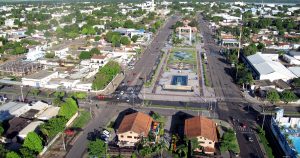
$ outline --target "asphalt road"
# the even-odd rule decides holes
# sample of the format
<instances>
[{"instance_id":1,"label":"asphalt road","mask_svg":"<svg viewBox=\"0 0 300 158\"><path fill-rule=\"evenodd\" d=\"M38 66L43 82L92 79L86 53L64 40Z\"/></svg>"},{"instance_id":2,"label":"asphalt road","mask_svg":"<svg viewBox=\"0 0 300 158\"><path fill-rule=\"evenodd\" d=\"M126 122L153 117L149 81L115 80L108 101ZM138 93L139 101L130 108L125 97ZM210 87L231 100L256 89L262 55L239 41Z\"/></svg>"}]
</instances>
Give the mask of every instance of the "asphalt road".
<instances>
[{"instance_id":1,"label":"asphalt road","mask_svg":"<svg viewBox=\"0 0 300 158\"><path fill-rule=\"evenodd\" d=\"M255 136L256 124L256 119L257 113L249 108L252 112L247 112L248 108L247 104L240 103L236 102L229 102L233 98L240 100L242 103L244 100L240 92L239 88L235 85L231 76L231 70L229 66L225 61L224 57L219 54L220 47L216 44L211 31L208 27L208 24L203 19L200 14L199 23L200 21L201 32L203 36L204 47L206 51L208 60L208 67L211 78L212 85L215 91L216 97L220 99L225 102L218 102L217 112L220 120L221 119L232 123L233 118L240 120L234 124L234 128L236 131L237 137L240 147L240 157L248 157L252 158L256 157L263 158L264 156L259 146L258 141ZM254 141L250 142L246 139L246 135L253 137ZM246 124L246 128L242 128L242 123ZM247 110L244 109L247 108Z\"/></svg>"},{"instance_id":2,"label":"asphalt road","mask_svg":"<svg viewBox=\"0 0 300 158\"><path fill-rule=\"evenodd\" d=\"M150 45L146 48L144 52L140 58L136 63L133 70L128 70L130 71L126 72L126 76L124 80L124 82L130 86L133 85L142 85L143 81L147 80L153 71L155 66L158 65L159 62L162 55L161 49L164 47L165 43L168 39L170 36L172 32L171 26L176 23L179 18L180 17L174 15L174 16L170 17L164 26L159 30L157 34L154 38Z\"/></svg>"}]
</instances>

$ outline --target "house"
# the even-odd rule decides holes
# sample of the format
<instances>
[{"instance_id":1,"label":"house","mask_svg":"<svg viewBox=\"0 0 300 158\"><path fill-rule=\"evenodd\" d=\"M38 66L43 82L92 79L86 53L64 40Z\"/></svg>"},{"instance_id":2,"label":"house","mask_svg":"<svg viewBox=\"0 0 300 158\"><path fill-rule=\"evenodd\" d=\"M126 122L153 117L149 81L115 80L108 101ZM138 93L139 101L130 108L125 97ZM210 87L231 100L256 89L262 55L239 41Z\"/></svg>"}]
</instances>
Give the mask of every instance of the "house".
<instances>
[{"instance_id":1,"label":"house","mask_svg":"<svg viewBox=\"0 0 300 158\"><path fill-rule=\"evenodd\" d=\"M23 129L29 124L31 123L31 120L23 118L18 117L14 117L14 118L8 121L8 128L5 133L5 137L9 139L12 139L16 137L14 136L17 136L19 132Z\"/></svg>"},{"instance_id":2,"label":"house","mask_svg":"<svg viewBox=\"0 0 300 158\"><path fill-rule=\"evenodd\" d=\"M300 60L297 59L289 55L285 54L282 56L282 59L286 62L291 65L300 65Z\"/></svg>"},{"instance_id":3,"label":"house","mask_svg":"<svg viewBox=\"0 0 300 158\"><path fill-rule=\"evenodd\" d=\"M153 119L148 115L141 112L137 112L125 116L122 121L118 129L117 130L117 134L119 142L118 143L119 146L133 146L144 137L148 137L148 136L151 126Z\"/></svg>"},{"instance_id":4,"label":"house","mask_svg":"<svg viewBox=\"0 0 300 158\"><path fill-rule=\"evenodd\" d=\"M15 26L14 23L14 19L6 19L4 23L5 23L5 26L10 27L14 27Z\"/></svg>"},{"instance_id":5,"label":"house","mask_svg":"<svg viewBox=\"0 0 300 158\"><path fill-rule=\"evenodd\" d=\"M55 55L56 56L60 58L61 59L67 59L65 58L69 55L72 55L68 53L69 49L68 47L66 48L65 48L57 50L54 51Z\"/></svg>"},{"instance_id":6,"label":"house","mask_svg":"<svg viewBox=\"0 0 300 158\"><path fill-rule=\"evenodd\" d=\"M202 116L195 116L197 117L190 118L185 120L185 122L184 133L187 138L190 139L196 138L198 140L199 144L199 145L203 147L204 153L209 154L214 154L215 150L215 144L217 141L217 130L216 123L210 119L207 118ZM197 151L201 151L200 149L196 149Z\"/></svg>"},{"instance_id":7,"label":"house","mask_svg":"<svg viewBox=\"0 0 300 158\"><path fill-rule=\"evenodd\" d=\"M38 126L44 123L43 121L36 121L29 123L27 126L20 131L19 130L18 138L21 138L19 139L24 140L26 137L28 133L32 132L37 130Z\"/></svg>"},{"instance_id":8,"label":"house","mask_svg":"<svg viewBox=\"0 0 300 158\"><path fill-rule=\"evenodd\" d=\"M58 72L53 72L45 70L42 70L38 72L24 77L22 79L22 84L25 85L31 86L34 87L45 87L52 78L58 78Z\"/></svg>"},{"instance_id":9,"label":"house","mask_svg":"<svg viewBox=\"0 0 300 158\"><path fill-rule=\"evenodd\" d=\"M43 121L46 120L48 120L56 116L57 115L58 115L60 108L61 107L50 106L50 107L45 110L46 111L42 111L36 115L36 118Z\"/></svg>"},{"instance_id":10,"label":"house","mask_svg":"<svg viewBox=\"0 0 300 158\"><path fill-rule=\"evenodd\" d=\"M248 56L247 56L245 61L247 66L249 67L252 72L255 79L260 80L265 80L267 79L271 81L282 79L282 80L287 81L292 79L296 77L293 73L286 68L283 64L278 61L278 54L268 54L256 53L256 54Z\"/></svg>"},{"instance_id":11,"label":"house","mask_svg":"<svg viewBox=\"0 0 300 158\"><path fill-rule=\"evenodd\" d=\"M293 57L299 60L300 60L300 51L290 51L288 54Z\"/></svg>"},{"instance_id":12,"label":"house","mask_svg":"<svg viewBox=\"0 0 300 158\"><path fill-rule=\"evenodd\" d=\"M6 120L10 119L14 117L17 117L25 113L31 109L31 108L27 103L13 102L9 102L1 106L0 107L0 121L2 122Z\"/></svg>"},{"instance_id":13,"label":"house","mask_svg":"<svg viewBox=\"0 0 300 158\"><path fill-rule=\"evenodd\" d=\"M44 47L38 46L36 47L35 47L31 49L29 49L29 51L26 56L26 59L29 61L34 61L43 57L44 57L45 53L44 49L42 48Z\"/></svg>"}]
</instances>

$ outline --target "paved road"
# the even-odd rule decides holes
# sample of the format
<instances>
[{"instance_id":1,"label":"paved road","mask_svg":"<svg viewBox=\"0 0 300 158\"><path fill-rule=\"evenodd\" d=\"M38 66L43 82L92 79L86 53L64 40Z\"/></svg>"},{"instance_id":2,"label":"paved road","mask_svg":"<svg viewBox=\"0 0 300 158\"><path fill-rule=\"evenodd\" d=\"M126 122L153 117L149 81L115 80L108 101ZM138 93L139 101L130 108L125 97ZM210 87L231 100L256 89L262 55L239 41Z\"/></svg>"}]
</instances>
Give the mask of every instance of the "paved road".
<instances>
[{"instance_id":1,"label":"paved road","mask_svg":"<svg viewBox=\"0 0 300 158\"><path fill-rule=\"evenodd\" d=\"M165 43L171 34L173 30L172 31L171 26L180 18L177 16L173 16L168 19L168 20L164 26L159 31L151 43L146 49L139 60L137 62L134 66L134 69L127 72L126 73L126 78L124 79L125 83L128 83L128 85L140 85L144 82L140 79L143 78L143 80L148 79L149 79L149 77L153 71L154 66L158 65L159 61L162 56L162 54L161 50L164 46Z\"/></svg>"},{"instance_id":2,"label":"paved road","mask_svg":"<svg viewBox=\"0 0 300 158\"><path fill-rule=\"evenodd\" d=\"M208 28L208 24L204 21L201 15L199 20L204 43L204 48L206 49L208 61L208 68L211 76L212 82L213 87L215 91L216 97L221 98L226 102L219 102L217 110L220 119L231 122L232 118L239 119L240 122L235 124L234 128L236 129L237 136L241 151L240 156L243 157L258 157L262 158L264 156L259 146L257 139L256 139L254 130L256 129L256 125L255 121L257 114L254 110L250 113L244 110L246 104L235 102L230 102L231 98L240 98L239 101L244 102L243 98L238 87L234 83L230 73L231 73L230 67L224 62L225 60L219 53L220 48L215 43L214 39L213 39L211 30ZM254 141L250 143L246 139L245 134L253 136ZM245 123L247 125L246 129L241 128L241 123Z\"/></svg>"}]
</instances>

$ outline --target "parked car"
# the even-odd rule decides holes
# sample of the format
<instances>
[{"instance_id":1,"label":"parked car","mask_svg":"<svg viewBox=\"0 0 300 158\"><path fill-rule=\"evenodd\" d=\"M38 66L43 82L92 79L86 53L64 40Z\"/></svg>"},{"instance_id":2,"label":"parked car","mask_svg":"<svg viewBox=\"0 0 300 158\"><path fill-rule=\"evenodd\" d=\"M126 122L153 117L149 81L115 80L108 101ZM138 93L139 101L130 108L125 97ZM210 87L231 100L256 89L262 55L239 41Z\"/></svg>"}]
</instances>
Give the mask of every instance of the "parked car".
<instances>
[{"instance_id":1,"label":"parked car","mask_svg":"<svg viewBox=\"0 0 300 158\"><path fill-rule=\"evenodd\" d=\"M245 123L241 123L241 127L244 128L246 128L247 127Z\"/></svg>"},{"instance_id":2,"label":"parked car","mask_svg":"<svg viewBox=\"0 0 300 158\"><path fill-rule=\"evenodd\" d=\"M253 142L253 138L249 135L248 134L247 138L249 142Z\"/></svg>"}]
</instances>

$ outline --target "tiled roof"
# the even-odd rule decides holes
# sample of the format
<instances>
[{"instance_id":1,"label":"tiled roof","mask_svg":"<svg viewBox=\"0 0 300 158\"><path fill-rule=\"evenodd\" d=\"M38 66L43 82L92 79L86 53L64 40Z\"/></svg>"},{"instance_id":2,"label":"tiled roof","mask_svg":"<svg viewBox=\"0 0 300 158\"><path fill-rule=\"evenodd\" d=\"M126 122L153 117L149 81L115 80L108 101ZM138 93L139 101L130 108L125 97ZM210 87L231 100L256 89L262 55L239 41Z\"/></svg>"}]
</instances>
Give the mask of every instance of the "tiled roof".
<instances>
[{"instance_id":1,"label":"tiled roof","mask_svg":"<svg viewBox=\"0 0 300 158\"><path fill-rule=\"evenodd\" d=\"M192 138L196 137L201 136L205 138L213 141L217 141L216 125L215 122L205 117L199 116L198 116L188 119L185 120L185 134L188 138Z\"/></svg>"},{"instance_id":2,"label":"tiled roof","mask_svg":"<svg viewBox=\"0 0 300 158\"><path fill-rule=\"evenodd\" d=\"M122 121L117 131L119 132L117 133L122 133L130 131L140 134L143 134L144 136L148 136L148 133L150 129L151 125L151 124L153 120L150 116L141 112L135 112L137 113L130 114L125 116Z\"/></svg>"}]
</instances>

